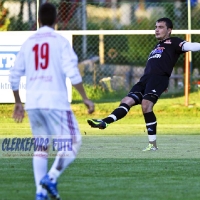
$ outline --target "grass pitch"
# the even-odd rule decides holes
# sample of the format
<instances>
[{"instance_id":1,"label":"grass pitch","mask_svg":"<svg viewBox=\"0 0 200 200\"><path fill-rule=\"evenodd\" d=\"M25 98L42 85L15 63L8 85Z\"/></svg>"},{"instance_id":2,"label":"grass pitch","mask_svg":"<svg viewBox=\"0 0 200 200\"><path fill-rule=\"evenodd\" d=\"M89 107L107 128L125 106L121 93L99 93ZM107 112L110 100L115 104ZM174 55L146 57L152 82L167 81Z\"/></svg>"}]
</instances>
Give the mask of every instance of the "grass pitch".
<instances>
[{"instance_id":1,"label":"grass pitch","mask_svg":"<svg viewBox=\"0 0 200 200\"><path fill-rule=\"evenodd\" d=\"M144 200L174 200L178 199L185 200L196 200L200 198L199 188L200 186L200 153L199 155L200 147L199 142L200 136L196 135L189 136L183 135L172 135L168 136L164 135L158 137L159 150L155 152L142 152L141 149L147 145L147 138L144 136L86 136L83 136L83 144L78 157L64 173L60 178L58 188L63 200L127 200L131 199ZM1 187L0 194L0 200L19 200L34 199L35 189L32 167L32 158L2 158L0 164L0 172L1 176L0 183ZM51 165L53 160L51 157L49 160Z\"/></svg>"},{"instance_id":2,"label":"grass pitch","mask_svg":"<svg viewBox=\"0 0 200 200\"><path fill-rule=\"evenodd\" d=\"M159 150L155 152L142 152L142 149L148 144L144 120L139 106L132 108L128 115L123 119L108 127L104 131L97 129L91 129L86 122L86 118L101 118L107 115L120 104L115 102L109 103L96 103L96 112L90 116L86 115L85 105L81 104L73 104L72 107L77 117L83 137L83 144L77 158L62 175L59 180L58 188L63 200L128 200L132 199L143 200L200 200L200 195L199 191L200 185L200 110L199 92L190 96L191 107L184 107L184 97L168 99L162 99L156 104L155 111L158 123L158 144ZM0 200L28 200L34 199L35 189L31 158L0 158ZM31 134L27 116L22 124L15 124L11 118L13 105L0 105L0 137L23 137ZM54 158L49 158L49 168Z\"/></svg>"}]
</instances>

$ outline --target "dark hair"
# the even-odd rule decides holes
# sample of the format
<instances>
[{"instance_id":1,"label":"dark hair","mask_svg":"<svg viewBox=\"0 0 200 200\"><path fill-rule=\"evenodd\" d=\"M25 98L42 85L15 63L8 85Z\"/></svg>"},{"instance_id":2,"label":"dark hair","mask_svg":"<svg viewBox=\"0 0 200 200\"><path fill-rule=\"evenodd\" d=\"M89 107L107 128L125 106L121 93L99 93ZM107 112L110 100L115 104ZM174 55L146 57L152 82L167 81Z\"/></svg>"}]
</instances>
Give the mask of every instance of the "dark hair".
<instances>
[{"instance_id":1,"label":"dark hair","mask_svg":"<svg viewBox=\"0 0 200 200\"><path fill-rule=\"evenodd\" d=\"M168 18L164 18L166 17L162 18L161 18L156 21L159 22L165 22L167 27L168 28L169 28L173 29L173 25L172 21Z\"/></svg>"},{"instance_id":2,"label":"dark hair","mask_svg":"<svg viewBox=\"0 0 200 200\"><path fill-rule=\"evenodd\" d=\"M55 23L57 15L56 10L56 8L53 4L49 3L45 3L41 5L39 11L39 15L40 23L41 21L42 25L46 25L51 26Z\"/></svg>"}]
</instances>

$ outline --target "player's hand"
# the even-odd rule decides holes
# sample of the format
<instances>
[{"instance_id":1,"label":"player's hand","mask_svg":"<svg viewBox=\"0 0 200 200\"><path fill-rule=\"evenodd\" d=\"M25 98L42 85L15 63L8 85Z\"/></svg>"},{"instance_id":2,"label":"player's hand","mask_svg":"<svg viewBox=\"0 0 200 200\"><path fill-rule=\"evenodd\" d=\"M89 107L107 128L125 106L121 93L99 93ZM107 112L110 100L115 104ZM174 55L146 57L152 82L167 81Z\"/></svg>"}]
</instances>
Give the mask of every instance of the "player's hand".
<instances>
[{"instance_id":1,"label":"player's hand","mask_svg":"<svg viewBox=\"0 0 200 200\"><path fill-rule=\"evenodd\" d=\"M91 100L87 99L84 99L84 103L88 109L88 113L90 114L94 112L95 108L94 104Z\"/></svg>"},{"instance_id":2,"label":"player's hand","mask_svg":"<svg viewBox=\"0 0 200 200\"><path fill-rule=\"evenodd\" d=\"M13 115L14 120L18 123L22 122L22 121L24 117L24 112L25 112L22 104L20 103L16 103L15 106L14 110Z\"/></svg>"},{"instance_id":3,"label":"player's hand","mask_svg":"<svg viewBox=\"0 0 200 200\"><path fill-rule=\"evenodd\" d=\"M164 92L167 93L168 92L168 88L166 88Z\"/></svg>"}]
</instances>

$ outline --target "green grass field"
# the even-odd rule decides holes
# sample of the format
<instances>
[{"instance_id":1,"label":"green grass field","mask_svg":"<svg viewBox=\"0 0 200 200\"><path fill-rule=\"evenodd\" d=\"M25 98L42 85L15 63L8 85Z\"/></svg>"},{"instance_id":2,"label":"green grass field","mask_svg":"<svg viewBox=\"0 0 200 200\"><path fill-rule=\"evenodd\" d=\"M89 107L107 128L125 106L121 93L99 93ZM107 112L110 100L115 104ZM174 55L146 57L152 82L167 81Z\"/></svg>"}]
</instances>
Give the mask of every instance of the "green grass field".
<instances>
[{"instance_id":1,"label":"green grass field","mask_svg":"<svg viewBox=\"0 0 200 200\"><path fill-rule=\"evenodd\" d=\"M155 152L142 152L141 150L146 144L146 138L143 136L83 136L83 144L78 158L64 173L59 180L59 190L63 199L78 200L122 200L126 199L151 200L173 200L177 199L186 200L196 200L200 198L199 190L200 184L200 153L199 155L200 148L199 144L200 136L171 135L167 136L164 135L159 137L159 151ZM32 165L32 158L19 159L11 158L9 159L3 158L0 163L1 176L0 183L1 187L0 194L0 200L17 200L34 199L34 194L35 190L33 178ZM50 163L53 161L50 158Z\"/></svg>"},{"instance_id":2,"label":"green grass field","mask_svg":"<svg viewBox=\"0 0 200 200\"><path fill-rule=\"evenodd\" d=\"M83 143L77 159L69 167L60 178L58 187L63 200L128 200L132 199L143 200L199 200L200 198L200 137L200 108L199 93L191 94L190 101L191 107L184 107L184 98L180 97L160 100L155 108L158 124L158 144L159 150L155 152L143 152L141 151L148 143L143 117L139 106L132 108L127 117L111 125L105 130L91 129L86 122L86 118L100 118L106 116L119 104L117 101L112 103L100 102L96 104L96 111L92 116L87 116L85 106L79 103L72 104L73 110L77 117L83 137ZM32 167L32 158L2 158L0 161L0 171L1 176L0 183L0 200L21 200L34 199L35 189ZM30 136L31 134L27 116L22 124L15 124L11 118L13 105L2 104L0 107L0 121L1 127L0 132L1 138L8 137L19 137ZM54 159L49 158L50 165Z\"/></svg>"}]
</instances>

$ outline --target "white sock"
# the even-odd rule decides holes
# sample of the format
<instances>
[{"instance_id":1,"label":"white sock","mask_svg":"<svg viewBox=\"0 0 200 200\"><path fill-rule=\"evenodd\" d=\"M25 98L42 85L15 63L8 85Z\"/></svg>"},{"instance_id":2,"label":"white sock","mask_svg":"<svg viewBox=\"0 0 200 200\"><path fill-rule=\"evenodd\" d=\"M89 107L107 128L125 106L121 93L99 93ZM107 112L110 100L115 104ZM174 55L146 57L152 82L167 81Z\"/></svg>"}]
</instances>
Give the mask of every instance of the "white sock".
<instances>
[{"instance_id":1,"label":"white sock","mask_svg":"<svg viewBox=\"0 0 200 200\"><path fill-rule=\"evenodd\" d=\"M36 189L36 193L41 193L45 195L47 194L47 191L45 189L44 190L40 184L39 184L42 178L47 174L48 158L48 154L45 152L40 152L36 151L38 152L34 152L33 161L33 166L34 174Z\"/></svg>"},{"instance_id":2,"label":"white sock","mask_svg":"<svg viewBox=\"0 0 200 200\"><path fill-rule=\"evenodd\" d=\"M57 179L68 166L74 161L76 156L75 156L73 152L70 152L68 156L61 156L66 154L66 151L62 151L58 152L54 162L49 172L48 173L49 176L52 182L54 183L58 180Z\"/></svg>"},{"instance_id":3,"label":"white sock","mask_svg":"<svg viewBox=\"0 0 200 200\"><path fill-rule=\"evenodd\" d=\"M156 140L156 135L148 135L149 142L152 142Z\"/></svg>"}]
</instances>

